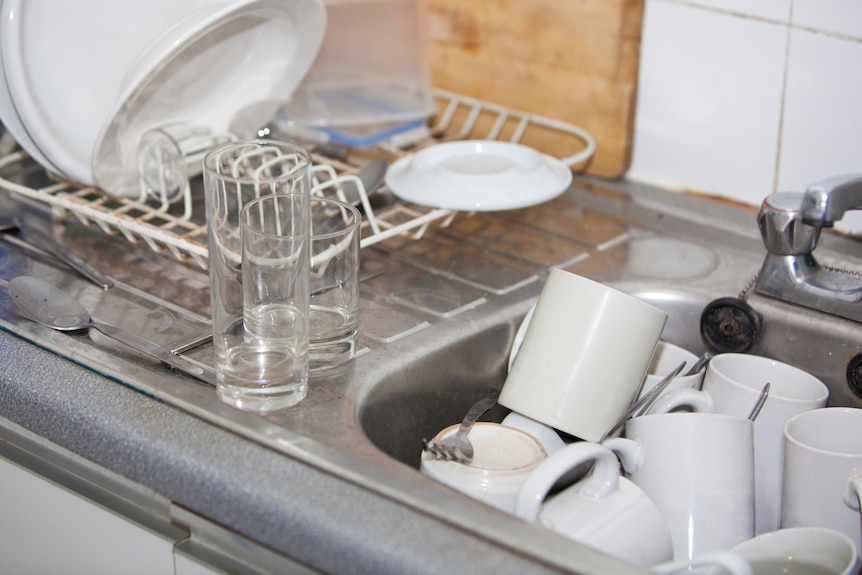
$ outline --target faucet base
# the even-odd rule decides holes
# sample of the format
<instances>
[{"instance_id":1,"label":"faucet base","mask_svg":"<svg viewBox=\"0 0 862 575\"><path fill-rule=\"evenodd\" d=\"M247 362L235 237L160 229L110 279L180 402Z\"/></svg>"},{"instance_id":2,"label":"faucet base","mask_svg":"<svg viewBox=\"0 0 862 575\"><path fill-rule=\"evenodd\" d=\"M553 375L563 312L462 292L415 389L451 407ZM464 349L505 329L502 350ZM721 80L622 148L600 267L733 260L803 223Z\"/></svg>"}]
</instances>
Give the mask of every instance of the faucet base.
<instances>
[{"instance_id":1,"label":"faucet base","mask_svg":"<svg viewBox=\"0 0 862 575\"><path fill-rule=\"evenodd\" d=\"M862 278L825 268L819 264L812 254L794 255L781 255L769 253L766 257L757 278L755 289L757 293L813 309L862 324Z\"/></svg>"}]
</instances>

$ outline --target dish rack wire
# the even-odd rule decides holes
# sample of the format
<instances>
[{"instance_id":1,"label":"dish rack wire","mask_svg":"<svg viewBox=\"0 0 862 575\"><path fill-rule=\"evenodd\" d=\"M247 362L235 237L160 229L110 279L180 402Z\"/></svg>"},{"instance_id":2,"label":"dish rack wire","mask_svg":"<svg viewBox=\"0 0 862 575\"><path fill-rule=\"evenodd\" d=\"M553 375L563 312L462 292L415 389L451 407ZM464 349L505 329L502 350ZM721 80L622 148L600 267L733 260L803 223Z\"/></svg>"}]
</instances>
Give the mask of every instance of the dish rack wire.
<instances>
[{"instance_id":1,"label":"dish rack wire","mask_svg":"<svg viewBox=\"0 0 862 575\"><path fill-rule=\"evenodd\" d=\"M193 202L190 191L180 202L173 203L143 194L137 198L114 198L97 188L61 181L37 189L0 177L0 189L50 205L54 219L61 220L72 217L89 226L95 225L109 235L121 235L130 242L137 244L142 242L156 252L169 254L183 262L192 261L206 270L208 263L207 232L201 204ZM578 126L548 117L518 111L485 101L438 89L434 91L440 107L434 123L420 141L401 147L389 144L370 149L367 153L392 161L430 145L445 141L471 139L498 140L529 145L531 140L552 141L555 150L571 150L573 154L557 158L570 167L584 164L595 152L595 140L589 132ZM314 164L312 172L313 194L343 197L342 185L349 182L357 188L364 209L363 234L360 244L363 248L397 235L420 239L431 225L448 226L459 212L447 209L425 207L398 201L375 211L357 173L360 166L312 153ZM0 158L0 170L27 159L25 152L15 152Z\"/></svg>"}]
</instances>

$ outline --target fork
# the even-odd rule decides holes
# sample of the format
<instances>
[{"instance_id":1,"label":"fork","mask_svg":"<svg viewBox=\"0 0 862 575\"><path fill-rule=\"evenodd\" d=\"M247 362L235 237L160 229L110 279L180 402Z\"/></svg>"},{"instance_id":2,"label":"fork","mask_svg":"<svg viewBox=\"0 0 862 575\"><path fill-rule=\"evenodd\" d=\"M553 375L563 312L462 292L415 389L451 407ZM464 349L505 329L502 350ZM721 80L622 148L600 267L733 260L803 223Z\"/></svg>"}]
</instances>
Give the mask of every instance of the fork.
<instances>
[{"instance_id":1,"label":"fork","mask_svg":"<svg viewBox=\"0 0 862 575\"><path fill-rule=\"evenodd\" d=\"M496 398L485 398L475 403L468 411L456 433L438 440L427 441L425 445L426 451L436 459L454 460L463 463L469 463L473 460L474 451L473 446L467 437L471 429L478 419L496 403Z\"/></svg>"}]
</instances>

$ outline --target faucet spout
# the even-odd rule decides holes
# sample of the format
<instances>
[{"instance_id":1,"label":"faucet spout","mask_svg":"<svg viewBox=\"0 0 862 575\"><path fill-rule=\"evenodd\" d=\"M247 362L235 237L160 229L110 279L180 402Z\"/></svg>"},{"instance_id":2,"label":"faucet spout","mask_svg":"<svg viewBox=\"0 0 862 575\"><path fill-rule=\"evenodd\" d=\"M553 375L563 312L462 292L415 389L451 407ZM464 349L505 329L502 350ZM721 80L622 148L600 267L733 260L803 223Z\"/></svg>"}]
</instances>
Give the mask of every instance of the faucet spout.
<instances>
[{"instance_id":1,"label":"faucet spout","mask_svg":"<svg viewBox=\"0 0 862 575\"><path fill-rule=\"evenodd\" d=\"M855 173L836 176L825 179L815 183L808 187L803 197L801 211L803 220L808 224L820 227L832 227L836 221L840 220L848 210L862 209L862 174Z\"/></svg>"}]
</instances>

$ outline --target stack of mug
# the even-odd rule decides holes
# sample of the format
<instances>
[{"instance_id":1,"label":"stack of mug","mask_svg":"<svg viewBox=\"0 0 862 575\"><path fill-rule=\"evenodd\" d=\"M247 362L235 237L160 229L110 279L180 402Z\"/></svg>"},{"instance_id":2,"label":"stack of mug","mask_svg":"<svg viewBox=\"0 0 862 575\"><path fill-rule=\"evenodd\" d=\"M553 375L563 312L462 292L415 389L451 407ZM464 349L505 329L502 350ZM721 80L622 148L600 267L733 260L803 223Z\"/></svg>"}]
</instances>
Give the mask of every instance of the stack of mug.
<instances>
[{"instance_id":1,"label":"stack of mug","mask_svg":"<svg viewBox=\"0 0 862 575\"><path fill-rule=\"evenodd\" d=\"M682 360L690 367L698 358L685 349L660 340L667 314L633 297L577 275L555 268L550 273L497 402L512 411L501 423L478 423L469 436L477 452L471 464L437 460L423 452L422 472L512 514L595 549L661 573L689 572L699 567L732 573L855 573L859 566L860 524L859 501L862 488L862 409L827 407L828 388L814 376L785 363L749 354L719 353L698 373L675 378L645 412L627 420L620 433L607 433L636 400ZM484 459L483 449L505 454L512 443L511 459ZM767 382L769 392L759 411L754 409Z\"/></svg>"}]
</instances>

